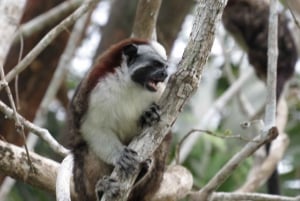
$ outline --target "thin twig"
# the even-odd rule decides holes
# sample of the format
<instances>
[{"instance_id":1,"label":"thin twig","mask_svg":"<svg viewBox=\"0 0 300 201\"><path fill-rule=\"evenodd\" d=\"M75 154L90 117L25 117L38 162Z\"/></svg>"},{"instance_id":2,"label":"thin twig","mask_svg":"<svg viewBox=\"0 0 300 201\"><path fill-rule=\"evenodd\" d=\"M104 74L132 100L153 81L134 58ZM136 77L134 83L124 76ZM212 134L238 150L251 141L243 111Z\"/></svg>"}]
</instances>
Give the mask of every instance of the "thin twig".
<instances>
[{"instance_id":1,"label":"thin twig","mask_svg":"<svg viewBox=\"0 0 300 201\"><path fill-rule=\"evenodd\" d=\"M266 143L269 142L277 137L278 133L278 131L276 127L272 127L271 129L266 132L266 134L261 134L266 131L262 131L258 136L254 138L255 142L249 142L236 154L227 162L203 188L193 196L193 199L196 200L203 201L207 201L210 196L211 196L212 192L216 190L231 174L239 165L239 164L252 154L259 148Z\"/></svg>"},{"instance_id":2,"label":"thin twig","mask_svg":"<svg viewBox=\"0 0 300 201\"><path fill-rule=\"evenodd\" d=\"M259 143L256 141L252 139L242 136L241 134L237 135L232 135L230 131L225 131L224 134L220 133L217 133L209 130L201 129L192 129L187 133L186 133L182 139L179 142L176 146L175 151L175 158L177 166L179 163L180 165L180 150L183 143L190 135L197 132L197 133L201 133L211 135L211 136L223 139L236 139L241 140L246 142L250 142L250 141Z\"/></svg>"},{"instance_id":3,"label":"thin twig","mask_svg":"<svg viewBox=\"0 0 300 201\"><path fill-rule=\"evenodd\" d=\"M52 149L57 153L63 156L67 155L69 152L69 150L68 150L58 143L49 132L48 130L43 128L39 127L27 120L19 114L17 113L18 118L22 125L23 125L31 132L35 134L41 138L48 143L51 148ZM0 110L3 114L4 112L5 117L9 119L14 119L13 112L13 110L9 108L6 104L1 101L0 102Z\"/></svg>"},{"instance_id":4,"label":"thin twig","mask_svg":"<svg viewBox=\"0 0 300 201\"><path fill-rule=\"evenodd\" d=\"M18 74L15 78L15 92L16 100L16 104L18 111L20 108L19 89L18 84L19 78ZM20 41L20 50L18 59L18 63L20 63L23 55L24 45L24 38L22 33L20 31L19 35Z\"/></svg>"},{"instance_id":5,"label":"thin twig","mask_svg":"<svg viewBox=\"0 0 300 201\"><path fill-rule=\"evenodd\" d=\"M74 28L68 41L68 43L62 56L60 60L56 70L50 83L43 99L41 102L40 107L36 114L36 117L34 121L34 124L38 125L42 125L41 120L43 117L45 111L50 103L54 98L62 82L65 75L66 75L68 66L72 56L74 55L74 51L76 50L76 44L79 44L75 41L78 41L82 31L85 30L81 27L83 27L87 19L87 16L85 15L78 21L74 27Z\"/></svg>"},{"instance_id":6,"label":"thin twig","mask_svg":"<svg viewBox=\"0 0 300 201\"><path fill-rule=\"evenodd\" d=\"M287 2L286 4L291 14L296 25L299 30L300 28L300 23L296 16L294 12L291 8L288 1Z\"/></svg>"},{"instance_id":7,"label":"thin twig","mask_svg":"<svg viewBox=\"0 0 300 201\"><path fill-rule=\"evenodd\" d=\"M65 28L70 26L71 25L90 9L92 9L99 0L90 0L88 1L83 3L75 12L65 19L59 24L46 34L34 48L24 57L22 61L13 68L6 76L7 83L8 82L9 82L13 79L14 79L16 75L20 73L27 68L30 63L52 42L59 34L65 30Z\"/></svg>"},{"instance_id":8,"label":"thin twig","mask_svg":"<svg viewBox=\"0 0 300 201\"><path fill-rule=\"evenodd\" d=\"M5 90L9 99L9 101L13 111L13 118L15 122L16 131L22 136L27 157L27 161L32 171L35 169L33 168L29 153L28 148L26 144L26 137L23 124L21 122L17 114L17 112L13 97L10 89L8 84L5 79L5 76L4 71L2 66L1 65L0 72L1 80L4 85Z\"/></svg>"},{"instance_id":9,"label":"thin twig","mask_svg":"<svg viewBox=\"0 0 300 201\"><path fill-rule=\"evenodd\" d=\"M236 78L233 73L231 65L229 59L230 59L230 55L228 50L225 49L226 45L225 47L224 36L221 41L221 45L222 49L225 66L224 71L227 78L231 85L236 81ZM247 117L251 117L254 113L254 111L253 107L250 103L246 96L240 91L239 91L237 95L238 95L237 99L239 103L240 107L242 111ZM237 66L241 67L244 57L245 54L242 54L242 55L237 65ZM241 69L240 67L239 69Z\"/></svg>"},{"instance_id":10,"label":"thin twig","mask_svg":"<svg viewBox=\"0 0 300 201\"><path fill-rule=\"evenodd\" d=\"M53 25L58 23L61 19L61 16L64 16L79 7L83 0L69 0L62 3L48 11L23 24L19 27L19 35L21 35L25 39L32 35L34 33L36 33L42 30L47 26ZM14 42L14 43L18 42L18 37L15 37Z\"/></svg>"},{"instance_id":11,"label":"thin twig","mask_svg":"<svg viewBox=\"0 0 300 201\"><path fill-rule=\"evenodd\" d=\"M213 193L211 200L212 201L239 201L243 200L260 201L299 201L299 199L300 197L292 197L273 195L257 193L235 193L219 192L215 192L217 193Z\"/></svg>"},{"instance_id":12,"label":"thin twig","mask_svg":"<svg viewBox=\"0 0 300 201\"><path fill-rule=\"evenodd\" d=\"M236 93L238 93L241 88L252 75L253 77L253 70L249 68L249 72L246 72L236 80L236 82L229 87L218 99L214 101L214 102L210 108L203 117L199 125L199 127L203 128L205 129L213 116L224 108L229 101L234 97ZM180 159L183 161L186 159L193 148L199 136L195 135L196 136L192 136L186 140L181 149L180 155Z\"/></svg>"},{"instance_id":13,"label":"thin twig","mask_svg":"<svg viewBox=\"0 0 300 201\"><path fill-rule=\"evenodd\" d=\"M85 26L86 20L88 20L88 16L84 15L76 23L71 34L64 52L61 57L57 67L49 85L38 110L36 113L36 116L33 122L35 125L42 126L44 122L43 121L46 112L49 105L54 98L62 83L66 74L67 74L71 59L77 47L77 42L80 38L82 34L82 31L84 31L83 27Z\"/></svg>"},{"instance_id":14,"label":"thin twig","mask_svg":"<svg viewBox=\"0 0 300 201\"><path fill-rule=\"evenodd\" d=\"M288 146L289 140L288 135L284 131L287 122L288 114L288 108L283 98L281 98L278 105L278 109L276 123L279 132L279 136L272 142L272 149L266 159L264 153L263 158L258 161L256 166L253 166L252 169L248 175L246 180L243 185L242 184L236 192L254 192L261 186L265 183L274 170L279 161L283 158L285 152ZM265 128L262 125L261 128Z\"/></svg>"}]
</instances>

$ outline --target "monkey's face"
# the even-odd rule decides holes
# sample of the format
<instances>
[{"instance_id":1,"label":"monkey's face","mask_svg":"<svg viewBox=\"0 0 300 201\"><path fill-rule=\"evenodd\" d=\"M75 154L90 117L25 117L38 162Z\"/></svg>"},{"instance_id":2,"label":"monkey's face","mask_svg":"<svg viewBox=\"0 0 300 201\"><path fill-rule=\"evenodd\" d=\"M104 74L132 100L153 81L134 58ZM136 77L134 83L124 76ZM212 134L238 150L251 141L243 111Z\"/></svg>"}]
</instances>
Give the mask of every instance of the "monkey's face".
<instances>
[{"instance_id":1,"label":"monkey's face","mask_svg":"<svg viewBox=\"0 0 300 201\"><path fill-rule=\"evenodd\" d=\"M126 56L126 60L130 75L131 79L136 83L141 86L152 92L158 91L160 87L166 80L168 76L167 65L165 54L162 54L155 46L149 45L129 45L124 48L124 55Z\"/></svg>"}]
</instances>

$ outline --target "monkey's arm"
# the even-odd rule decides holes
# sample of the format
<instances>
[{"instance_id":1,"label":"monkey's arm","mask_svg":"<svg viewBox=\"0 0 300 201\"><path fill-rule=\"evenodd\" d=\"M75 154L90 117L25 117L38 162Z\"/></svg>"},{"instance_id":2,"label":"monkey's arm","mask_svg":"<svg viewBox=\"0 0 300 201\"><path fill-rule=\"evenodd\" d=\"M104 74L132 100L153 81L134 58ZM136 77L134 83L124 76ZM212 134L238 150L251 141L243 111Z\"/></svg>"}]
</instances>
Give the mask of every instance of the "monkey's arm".
<instances>
[{"instance_id":1,"label":"monkey's arm","mask_svg":"<svg viewBox=\"0 0 300 201\"><path fill-rule=\"evenodd\" d=\"M84 133L83 136L89 146L96 155L106 163L122 169L125 174L129 174L137 168L138 162L137 153L121 143L117 135L112 131L108 129L104 129L102 130L96 130Z\"/></svg>"},{"instance_id":2,"label":"monkey's arm","mask_svg":"<svg viewBox=\"0 0 300 201\"><path fill-rule=\"evenodd\" d=\"M83 133L83 137L87 143L90 148L91 146L91 148L95 154L105 162L112 165L116 165L117 162L121 155L121 153L125 147L120 141L115 133L108 129L98 130L96 130L91 127L87 128L91 131Z\"/></svg>"}]
</instances>

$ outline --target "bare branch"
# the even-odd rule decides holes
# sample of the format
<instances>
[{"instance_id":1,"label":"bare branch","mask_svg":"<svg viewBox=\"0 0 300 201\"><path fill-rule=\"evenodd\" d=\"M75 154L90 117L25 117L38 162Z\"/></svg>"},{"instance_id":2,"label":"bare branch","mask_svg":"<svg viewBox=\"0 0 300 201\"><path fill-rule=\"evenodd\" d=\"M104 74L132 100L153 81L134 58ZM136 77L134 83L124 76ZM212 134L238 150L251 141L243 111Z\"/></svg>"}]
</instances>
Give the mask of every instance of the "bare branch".
<instances>
[{"instance_id":1,"label":"bare branch","mask_svg":"<svg viewBox=\"0 0 300 201\"><path fill-rule=\"evenodd\" d=\"M54 192L55 186L56 171L58 167L58 163L46 158L40 156L30 151L30 157L34 170L35 171L30 171L30 167L27 162L27 157L23 149L14 145L4 142L0 140L0 150L1 148L0 157L0 166L2 174L8 175L14 178L45 190Z\"/></svg>"},{"instance_id":2,"label":"bare branch","mask_svg":"<svg viewBox=\"0 0 300 201\"><path fill-rule=\"evenodd\" d=\"M84 0L68 0L70 1L65 1L59 5L48 11L39 16L20 26L18 34L22 36L24 40L30 36L34 33L36 33L43 29L47 26L52 25L58 23L61 18L62 15L65 15L76 9L83 1ZM14 43L18 41L19 39L20 38L16 37L15 36Z\"/></svg>"},{"instance_id":3,"label":"bare branch","mask_svg":"<svg viewBox=\"0 0 300 201\"><path fill-rule=\"evenodd\" d=\"M68 27L71 25L90 9L94 8L95 4L100 0L90 0L88 1L83 3L75 12L65 19L58 25L51 30L47 35L43 37L37 45L24 57L22 61L9 72L6 76L6 80L9 82L18 74L25 70L28 65L49 45L56 37Z\"/></svg>"},{"instance_id":4,"label":"bare branch","mask_svg":"<svg viewBox=\"0 0 300 201\"><path fill-rule=\"evenodd\" d=\"M86 20L88 20L87 15L83 15L76 23L71 34L64 52L61 57L57 67L49 85L41 103L38 111L37 111L35 119L33 123L37 125L42 126L43 123L40 121L43 121L44 117L49 105L54 98L65 77L68 71L68 67L70 66L70 62L76 50L78 42L84 30L84 27L86 23Z\"/></svg>"},{"instance_id":5,"label":"bare branch","mask_svg":"<svg viewBox=\"0 0 300 201\"><path fill-rule=\"evenodd\" d=\"M211 195L230 175L238 166L238 165L264 144L276 138L278 134L278 131L276 127L272 127L267 133L262 136L262 133L253 139L255 140L246 144L244 148L232 157L222 168L200 191L193 196L193 199L201 201L206 201Z\"/></svg>"},{"instance_id":6,"label":"bare branch","mask_svg":"<svg viewBox=\"0 0 300 201\"><path fill-rule=\"evenodd\" d=\"M256 166L254 166L248 175L248 177L244 184L236 192L254 192L261 186L265 183L276 167L278 163L283 157L289 143L288 135L284 131L284 130L288 116L288 109L286 103L283 98L279 102L276 123L279 132L279 136L272 142L271 150L267 158L262 161Z\"/></svg>"},{"instance_id":7,"label":"bare branch","mask_svg":"<svg viewBox=\"0 0 300 201\"><path fill-rule=\"evenodd\" d=\"M17 114L17 112L14 100L9 86L5 79L5 76L3 67L1 65L0 70L0 74L1 80L3 84L5 89L8 96L9 101L13 111L13 118L15 122L15 125L17 133L21 134L22 138L23 138L24 146L26 151L28 163L30 166L31 168L32 166L32 162L31 164L28 148L26 144L26 138L25 134L24 127L21 123ZM33 170L32 167L31 169Z\"/></svg>"},{"instance_id":8,"label":"bare branch","mask_svg":"<svg viewBox=\"0 0 300 201\"><path fill-rule=\"evenodd\" d=\"M162 141L175 121L184 104L197 88L198 87L203 68L211 49L214 37L216 25L219 21L226 2L217 0L207 1L201 0L198 4L194 22L193 30L181 61L177 72L171 77L166 89L159 103L162 109L161 121L155 126L146 130L134 140L130 143L129 147L137 151L140 155L142 161L150 157L150 156ZM120 181L124 187L124 191L121 192L120 197L113 200L124 200L128 197L130 188L134 182L137 174L127 179L121 178ZM112 177L119 178L121 174L115 169L112 174ZM107 200L104 193L102 200Z\"/></svg>"},{"instance_id":9,"label":"bare branch","mask_svg":"<svg viewBox=\"0 0 300 201\"><path fill-rule=\"evenodd\" d=\"M65 155L69 153L69 150L66 149L57 142L52 136L47 129L45 129L41 128L30 122L23 117L19 114L17 114L18 117L22 125L23 125L31 132L39 136L40 137L49 144L49 145L53 150L61 155ZM13 119L14 118L13 114L13 110L11 109L5 104L1 101L0 102L0 110L3 114L4 112L5 117L9 119Z\"/></svg>"},{"instance_id":10,"label":"bare branch","mask_svg":"<svg viewBox=\"0 0 300 201\"><path fill-rule=\"evenodd\" d=\"M213 193L212 198L211 197L210 201L239 201L243 200L260 201L297 201L299 200L299 196L298 198L296 197L292 198L292 197L281 196L265 194L255 193L234 193L216 192L218 193Z\"/></svg>"},{"instance_id":11,"label":"bare branch","mask_svg":"<svg viewBox=\"0 0 300 201\"><path fill-rule=\"evenodd\" d=\"M299 30L300 28L300 24L299 20L300 12L300 3L298 1L290 0L286 0L286 4L291 13L295 23L297 26Z\"/></svg>"},{"instance_id":12,"label":"bare branch","mask_svg":"<svg viewBox=\"0 0 300 201\"><path fill-rule=\"evenodd\" d=\"M241 88L252 75L253 77L253 70L250 70L250 72L247 72L241 76L236 80L234 84L233 84L217 99L206 113L201 122L199 125L199 127L204 129L207 128L208 123L215 114L223 108L224 108L227 103L233 98L236 93L238 93ZM188 156L196 142L199 137L199 135L194 135L192 136L186 140L186 142L182 144L180 155L180 162L184 161Z\"/></svg>"},{"instance_id":13,"label":"bare branch","mask_svg":"<svg viewBox=\"0 0 300 201\"><path fill-rule=\"evenodd\" d=\"M0 140L0 171L7 175L8 175L15 179L19 180L41 189L46 190L54 194L56 178L60 179L60 184L71 186L71 189L65 187L56 189L57 190L62 189L64 194L67 189L72 198L76 198L74 190L73 180L62 180L67 177L60 177L73 172L71 171L67 172L60 175L59 164L54 161L41 156L32 152L30 154L33 166L36 171L35 173L29 171L29 167L26 161L26 155L23 149L17 146L4 142ZM191 173L185 168L181 166L170 166L164 174L162 183L157 193L153 197L153 201L158 201L165 200L168 198L183 198L190 190L193 183L193 179ZM62 170L68 170L72 168L72 158L70 154L62 164L69 167ZM70 178L70 175L66 176Z\"/></svg>"},{"instance_id":14,"label":"bare branch","mask_svg":"<svg viewBox=\"0 0 300 201\"><path fill-rule=\"evenodd\" d=\"M209 199L207 198L211 196L211 193L217 189L229 176L238 166L240 163L252 154L259 148L266 143L271 141L277 137L278 135L278 131L276 127L272 127L270 130L269 129L265 135L264 132L266 132L262 129L257 129L260 130L259 135L256 136L253 141L251 141L244 146L241 151L240 151L231 158L222 168L199 192L195 194L196 196L192 197L195 199L203 201Z\"/></svg>"},{"instance_id":15,"label":"bare branch","mask_svg":"<svg viewBox=\"0 0 300 201\"><path fill-rule=\"evenodd\" d=\"M183 143L191 134L197 133L201 133L209 135L220 138L225 139L237 139L242 140L248 142L252 141L253 142L259 142L245 137L241 135L232 135L230 132L226 131L225 130L224 134L220 133L216 133L209 130L199 129L191 129L188 133L184 135L184 136L179 142L176 146L175 153L175 158L176 164L180 164L180 150Z\"/></svg>"},{"instance_id":16,"label":"bare branch","mask_svg":"<svg viewBox=\"0 0 300 201\"><path fill-rule=\"evenodd\" d=\"M68 63L73 55L76 48L75 45L80 36L83 30L81 25L85 23L86 17L84 17L77 22L70 37L68 44L64 53L59 63L51 82L44 97L42 101L39 109L36 115L34 122L34 124L38 125L42 125L41 121L42 121L44 114L44 113L47 109L50 103L54 98L66 72L67 72ZM60 145L56 142L55 142L51 146L51 143L56 140L50 138L50 140L46 141L50 146L51 148L55 148L54 151L60 150L59 152L64 155L69 151L65 149ZM7 190L11 185L11 179L7 180L8 185L4 185L8 187L6 188L1 188L0 194L1 193L2 193L2 197L6 194ZM47 134L46 135L44 139L49 139L47 138L51 137L47 130L45 133L41 133L41 135ZM28 140L33 138L29 136ZM28 135L30 136L33 134L31 133Z\"/></svg>"},{"instance_id":17,"label":"bare branch","mask_svg":"<svg viewBox=\"0 0 300 201\"><path fill-rule=\"evenodd\" d=\"M162 0L151 0L153 1L145 0L139 0L139 2L137 8L136 14L133 27L133 31L132 36L136 37L155 40L157 39L156 30L156 24Z\"/></svg>"},{"instance_id":18,"label":"bare branch","mask_svg":"<svg viewBox=\"0 0 300 201\"><path fill-rule=\"evenodd\" d=\"M229 62L230 56L230 52L226 49L224 48L226 47L225 42L225 37L222 37L221 42L221 46L223 57L225 61L224 62L225 66L224 71L226 76L228 80L231 85L236 81L236 79L234 75L232 70L230 60ZM254 112L254 109L247 98L243 93L239 91L237 95L239 96L237 98L242 112L248 117L249 117L253 116ZM242 67L241 66L244 56L244 54L243 54L240 59L238 63L238 66Z\"/></svg>"},{"instance_id":19,"label":"bare branch","mask_svg":"<svg viewBox=\"0 0 300 201\"><path fill-rule=\"evenodd\" d=\"M6 176L1 185L0 190L0 197L4 199L5 200L8 196L8 195L16 182L16 180L8 176ZM26 144L28 147L28 148L30 151L34 149L34 147L38 141L38 136L34 135L31 133L27 136L26 140Z\"/></svg>"},{"instance_id":20,"label":"bare branch","mask_svg":"<svg viewBox=\"0 0 300 201\"><path fill-rule=\"evenodd\" d=\"M264 119L266 127L265 129L267 130L274 126L276 121L276 90L277 74L277 70L278 48L278 9L277 11L278 4L277 0L270 0L270 10L269 19L268 42L268 51L267 53L268 57L268 61L267 84L267 95L265 113L265 119Z\"/></svg>"}]
</instances>

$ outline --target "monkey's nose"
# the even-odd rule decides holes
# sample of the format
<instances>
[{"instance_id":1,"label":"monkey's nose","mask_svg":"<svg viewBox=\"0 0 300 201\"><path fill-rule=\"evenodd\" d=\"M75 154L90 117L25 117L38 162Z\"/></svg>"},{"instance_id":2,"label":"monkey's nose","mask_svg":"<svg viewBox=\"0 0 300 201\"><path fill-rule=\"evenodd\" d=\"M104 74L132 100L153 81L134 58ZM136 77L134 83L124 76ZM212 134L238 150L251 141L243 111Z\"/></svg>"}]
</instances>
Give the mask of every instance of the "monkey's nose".
<instances>
[{"instance_id":1,"label":"monkey's nose","mask_svg":"<svg viewBox=\"0 0 300 201\"><path fill-rule=\"evenodd\" d=\"M154 71L153 78L153 79L157 81L162 82L168 77L168 72L164 69L161 69L157 70L155 73Z\"/></svg>"}]
</instances>

